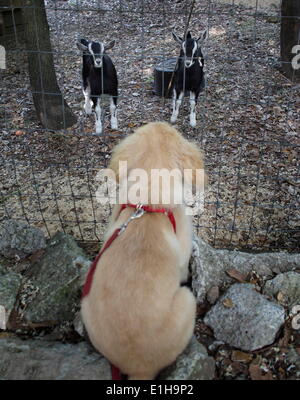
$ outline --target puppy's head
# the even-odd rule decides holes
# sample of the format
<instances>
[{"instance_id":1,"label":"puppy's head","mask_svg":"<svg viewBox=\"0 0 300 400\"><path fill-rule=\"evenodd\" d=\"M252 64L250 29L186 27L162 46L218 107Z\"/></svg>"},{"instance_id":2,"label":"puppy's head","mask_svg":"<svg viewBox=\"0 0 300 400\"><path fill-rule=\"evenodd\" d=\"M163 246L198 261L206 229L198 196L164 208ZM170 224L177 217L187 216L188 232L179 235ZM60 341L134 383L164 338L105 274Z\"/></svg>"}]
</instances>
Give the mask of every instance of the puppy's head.
<instances>
[{"instance_id":1,"label":"puppy's head","mask_svg":"<svg viewBox=\"0 0 300 400\"><path fill-rule=\"evenodd\" d=\"M123 179L127 179L137 171L145 171L148 177L147 184L147 190L152 190L151 185L155 176L161 172L169 172L177 183L193 186L197 189L203 187L206 182L206 176L204 172L204 164L201 150L194 144L185 139L177 130L167 123L159 122L150 123L136 130L135 133L129 136L119 143L114 149L109 167L114 173L118 183L122 183ZM156 204L161 204L161 193L167 188L162 182L160 185L160 200L155 202L148 199L147 203ZM122 173L122 167L126 166L127 171L127 175ZM170 200L171 205L174 202Z\"/></svg>"}]
</instances>

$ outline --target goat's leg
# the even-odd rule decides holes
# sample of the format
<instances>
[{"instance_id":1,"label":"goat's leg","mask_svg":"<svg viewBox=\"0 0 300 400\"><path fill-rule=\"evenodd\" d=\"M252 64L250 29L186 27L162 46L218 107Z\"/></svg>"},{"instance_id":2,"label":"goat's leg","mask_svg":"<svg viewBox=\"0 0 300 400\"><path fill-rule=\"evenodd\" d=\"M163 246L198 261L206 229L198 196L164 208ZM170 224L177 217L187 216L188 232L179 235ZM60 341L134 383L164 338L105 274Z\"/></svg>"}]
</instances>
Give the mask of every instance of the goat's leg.
<instances>
[{"instance_id":1,"label":"goat's leg","mask_svg":"<svg viewBox=\"0 0 300 400\"><path fill-rule=\"evenodd\" d=\"M95 112L96 126L96 135L98 135L102 134L102 128L101 113L100 100L99 96L96 100Z\"/></svg>"},{"instance_id":2,"label":"goat's leg","mask_svg":"<svg viewBox=\"0 0 300 400\"><path fill-rule=\"evenodd\" d=\"M173 116L175 112L176 102L176 98L177 96L175 88L173 90L172 108L172 112L171 121L173 123L174 118Z\"/></svg>"},{"instance_id":3,"label":"goat's leg","mask_svg":"<svg viewBox=\"0 0 300 400\"><path fill-rule=\"evenodd\" d=\"M195 110L196 104L196 96L195 92L190 91L190 126L194 128L195 126L196 128L196 114Z\"/></svg>"},{"instance_id":4,"label":"goat's leg","mask_svg":"<svg viewBox=\"0 0 300 400\"><path fill-rule=\"evenodd\" d=\"M84 83L83 92L85 100L84 109L84 110L87 115L90 115L92 112L91 99L90 97L91 93L90 86L86 83L85 85Z\"/></svg>"},{"instance_id":5,"label":"goat's leg","mask_svg":"<svg viewBox=\"0 0 300 400\"><path fill-rule=\"evenodd\" d=\"M177 119L179 111L180 106L182 102L183 95L184 95L183 91L179 92L179 96L178 94L176 90L177 89L174 89L173 94L173 112L171 118L171 123L175 123Z\"/></svg>"},{"instance_id":6,"label":"goat's leg","mask_svg":"<svg viewBox=\"0 0 300 400\"><path fill-rule=\"evenodd\" d=\"M117 130L118 129L117 112L117 100L116 96L111 96L110 99L110 104L111 122L111 129Z\"/></svg>"}]
</instances>

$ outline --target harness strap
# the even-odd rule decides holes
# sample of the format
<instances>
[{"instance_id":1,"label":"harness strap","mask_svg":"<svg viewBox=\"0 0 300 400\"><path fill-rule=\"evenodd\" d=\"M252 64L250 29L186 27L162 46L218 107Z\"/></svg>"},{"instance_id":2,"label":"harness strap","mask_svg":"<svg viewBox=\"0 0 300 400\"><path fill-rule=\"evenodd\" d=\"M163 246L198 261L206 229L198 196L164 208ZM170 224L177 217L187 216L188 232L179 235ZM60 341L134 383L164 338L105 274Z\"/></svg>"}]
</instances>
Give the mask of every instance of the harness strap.
<instances>
[{"instance_id":1,"label":"harness strap","mask_svg":"<svg viewBox=\"0 0 300 400\"><path fill-rule=\"evenodd\" d=\"M119 234L121 228L117 228L112 235L107 241L102 249L98 254L94 261L92 263L87 276L82 292L82 298L86 296L89 292L91 287L93 276L98 262L100 258L107 248L109 248L112 243L116 238Z\"/></svg>"},{"instance_id":2,"label":"harness strap","mask_svg":"<svg viewBox=\"0 0 300 400\"><path fill-rule=\"evenodd\" d=\"M173 227L175 234L176 232L176 221L173 212L164 208L154 208L148 205L142 205L141 208L147 213L161 213L167 215ZM136 205L128 203L129 204L122 204L121 207L120 214L125 208L129 207L134 208L138 207Z\"/></svg>"},{"instance_id":3,"label":"harness strap","mask_svg":"<svg viewBox=\"0 0 300 400\"><path fill-rule=\"evenodd\" d=\"M159 209L155 209L150 206L146 205L141 205L139 206L131 204L122 204L121 207L120 213L127 207L135 208L137 210L129 220L116 229L107 241L95 259L92 263L87 275L87 276L82 292L82 300L90 291L91 287L93 278L96 268L98 262L103 253L107 250L116 238L126 229L127 225L131 219L139 218L142 214L137 212L143 210L144 213L162 213L166 215L169 219L173 227L175 234L176 232L176 223L174 215L172 211L163 208ZM112 380L120 380L122 379L120 370L112 364L111 366Z\"/></svg>"},{"instance_id":4,"label":"harness strap","mask_svg":"<svg viewBox=\"0 0 300 400\"><path fill-rule=\"evenodd\" d=\"M82 292L82 298L86 296L89 292L91 287L93 276L98 262L103 253L109 248L112 243L124 230L124 226L120 226L122 227L116 229L107 241L102 249L92 263L87 275L87 276ZM163 208L159 208L155 209L148 205L144 205L140 207L144 212L149 213L162 213L167 215L173 227L175 234L176 232L176 221L173 212L169 210ZM129 207L137 209L137 206L129 203L130 204L122 204L121 207L120 214L125 208Z\"/></svg>"},{"instance_id":5,"label":"harness strap","mask_svg":"<svg viewBox=\"0 0 300 400\"><path fill-rule=\"evenodd\" d=\"M112 364L111 365L111 370L112 380L122 380L122 376L120 371L117 367Z\"/></svg>"}]
</instances>

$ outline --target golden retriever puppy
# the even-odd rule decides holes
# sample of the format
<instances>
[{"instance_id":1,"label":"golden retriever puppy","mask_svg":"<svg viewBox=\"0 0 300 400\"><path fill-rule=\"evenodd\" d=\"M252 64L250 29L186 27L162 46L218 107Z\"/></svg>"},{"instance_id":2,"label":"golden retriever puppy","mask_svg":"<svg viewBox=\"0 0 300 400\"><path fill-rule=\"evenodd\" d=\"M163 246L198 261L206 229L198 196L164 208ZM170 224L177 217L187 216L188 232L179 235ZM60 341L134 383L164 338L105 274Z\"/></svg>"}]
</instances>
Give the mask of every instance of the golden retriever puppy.
<instances>
[{"instance_id":1,"label":"golden retriever puppy","mask_svg":"<svg viewBox=\"0 0 300 400\"><path fill-rule=\"evenodd\" d=\"M193 333L195 320L196 304L194 296L188 288L180 285L188 278L188 266L192 248L192 219L185 213L185 204L175 204L173 196L168 204L161 203L165 185L159 185L159 200L154 203L149 199L147 204L153 207L162 207L172 212L176 222L176 232L168 216L162 212L146 213L139 218L132 220L122 234L116 238L98 260L89 291L83 298L81 311L84 323L92 343L108 360L130 379L154 379L161 370L171 364L186 347ZM119 143L114 150L109 168L114 171L117 182L121 184L122 179L119 173L119 162L127 162L128 173L137 168L147 172L149 178L145 185L150 189L151 183L150 171L154 169L181 170L188 169L193 170L190 184L203 185L195 180L195 170L203 170L202 152L193 144L187 141L177 130L166 123L157 122L145 125ZM106 241L135 211L130 207L121 210L120 204L115 204L105 239ZM129 191L132 186L132 182L127 181Z\"/></svg>"}]
</instances>

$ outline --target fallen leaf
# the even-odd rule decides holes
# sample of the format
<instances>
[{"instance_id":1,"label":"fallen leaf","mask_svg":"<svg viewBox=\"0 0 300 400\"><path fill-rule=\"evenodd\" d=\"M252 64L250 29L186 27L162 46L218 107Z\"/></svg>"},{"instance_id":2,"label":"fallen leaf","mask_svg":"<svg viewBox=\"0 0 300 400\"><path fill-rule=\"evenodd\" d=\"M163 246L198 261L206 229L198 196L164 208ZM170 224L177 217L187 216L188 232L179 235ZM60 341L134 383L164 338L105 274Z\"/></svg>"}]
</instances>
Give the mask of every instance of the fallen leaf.
<instances>
[{"instance_id":1,"label":"fallen leaf","mask_svg":"<svg viewBox=\"0 0 300 400\"><path fill-rule=\"evenodd\" d=\"M279 291L277 295L277 299L280 303L284 302L285 297L283 293Z\"/></svg>"},{"instance_id":2,"label":"fallen leaf","mask_svg":"<svg viewBox=\"0 0 300 400\"><path fill-rule=\"evenodd\" d=\"M265 374L264 375L260 367L260 366L255 363L251 363L251 364L249 367L249 373L252 381L253 380L273 380L273 377L271 371L269 371Z\"/></svg>"},{"instance_id":3,"label":"fallen leaf","mask_svg":"<svg viewBox=\"0 0 300 400\"><path fill-rule=\"evenodd\" d=\"M240 362L232 362L231 365L232 368L235 373L241 373L246 375L247 373L247 369L248 371L247 365L244 364Z\"/></svg>"},{"instance_id":4,"label":"fallen leaf","mask_svg":"<svg viewBox=\"0 0 300 400\"><path fill-rule=\"evenodd\" d=\"M208 310L209 309L209 305L205 300L204 302L197 304L197 315L199 316L205 314Z\"/></svg>"},{"instance_id":5,"label":"fallen leaf","mask_svg":"<svg viewBox=\"0 0 300 400\"><path fill-rule=\"evenodd\" d=\"M20 130L17 130L15 133L16 136L20 136L24 134L25 134L25 132Z\"/></svg>"},{"instance_id":6,"label":"fallen leaf","mask_svg":"<svg viewBox=\"0 0 300 400\"><path fill-rule=\"evenodd\" d=\"M39 259L45 252L45 250L43 249L39 250L38 250L34 253L28 257L28 261L29 259L31 263L32 263Z\"/></svg>"},{"instance_id":7,"label":"fallen leaf","mask_svg":"<svg viewBox=\"0 0 300 400\"><path fill-rule=\"evenodd\" d=\"M238 350L234 350L231 357L232 361L245 362L250 362L252 360L253 356L252 354L246 353Z\"/></svg>"},{"instance_id":8,"label":"fallen leaf","mask_svg":"<svg viewBox=\"0 0 300 400\"><path fill-rule=\"evenodd\" d=\"M123 132L122 131L114 130L112 132L111 130L111 135L123 135Z\"/></svg>"},{"instance_id":9,"label":"fallen leaf","mask_svg":"<svg viewBox=\"0 0 300 400\"><path fill-rule=\"evenodd\" d=\"M280 375L280 379L286 379L286 375L284 369L281 367L279 367L278 371Z\"/></svg>"},{"instance_id":10,"label":"fallen leaf","mask_svg":"<svg viewBox=\"0 0 300 400\"><path fill-rule=\"evenodd\" d=\"M15 334L8 332L0 332L0 338L3 339L13 337L15 336Z\"/></svg>"},{"instance_id":11,"label":"fallen leaf","mask_svg":"<svg viewBox=\"0 0 300 400\"><path fill-rule=\"evenodd\" d=\"M38 323L29 322L27 323L30 328L34 329L48 327L53 327L58 324L58 321L54 320L48 320L50 321L45 321Z\"/></svg>"},{"instance_id":12,"label":"fallen leaf","mask_svg":"<svg viewBox=\"0 0 300 400\"><path fill-rule=\"evenodd\" d=\"M232 278L240 282L245 282L246 280L246 275L242 274L242 273L235 269L228 269L230 270L226 270L226 273Z\"/></svg>"},{"instance_id":13,"label":"fallen leaf","mask_svg":"<svg viewBox=\"0 0 300 400\"><path fill-rule=\"evenodd\" d=\"M285 327L284 330L284 334L283 338L280 339L278 343L280 348L287 348L290 340L291 334L291 330L287 327Z\"/></svg>"},{"instance_id":14,"label":"fallen leaf","mask_svg":"<svg viewBox=\"0 0 300 400\"><path fill-rule=\"evenodd\" d=\"M229 298L225 298L222 303L223 303L224 307L229 308L235 307L234 306L234 305L231 299Z\"/></svg>"},{"instance_id":15,"label":"fallen leaf","mask_svg":"<svg viewBox=\"0 0 300 400\"><path fill-rule=\"evenodd\" d=\"M250 276L249 282L253 284L258 284L260 282L260 278L259 277L255 271L251 271Z\"/></svg>"}]
</instances>

